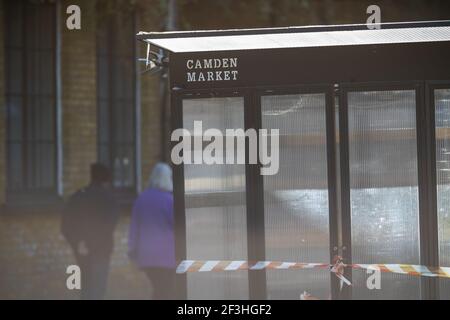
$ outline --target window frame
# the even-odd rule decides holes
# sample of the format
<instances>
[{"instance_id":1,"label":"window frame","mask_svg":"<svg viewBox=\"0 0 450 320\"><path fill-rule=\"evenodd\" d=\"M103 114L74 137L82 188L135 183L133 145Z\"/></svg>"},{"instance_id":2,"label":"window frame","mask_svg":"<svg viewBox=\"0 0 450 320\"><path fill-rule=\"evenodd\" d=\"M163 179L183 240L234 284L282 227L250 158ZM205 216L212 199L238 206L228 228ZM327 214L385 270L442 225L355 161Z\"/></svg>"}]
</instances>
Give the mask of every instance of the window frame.
<instances>
[{"instance_id":1,"label":"window frame","mask_svg":"<svg viewBox=\"0 0 450 320\"><path fill-rule=\"evenodd\" d=\"M97 85L96 107L97 119L97 158L101 162L101 148L106 147L108 155L108 165L113 175L113 184L114 182L114 157L117 153L117 150L124 146L128 148L132 147L133 157L130 162L133 168L132 177L133 181L131 186L126 186L114 187L115 192L121 199L125 203L131 202L135 195L140 189L139 182L140 184L139 174L140 170L139 166L140 162L138 158L139 154L138 121L140 121L139 108L138 104L140 100L138 96L138 88L139 82L135 59L137 51L137 47L133 45L130 57L133 59L132 70L131 103L132 109L131 113L132 125L132 142L117 142L114 138L114 124L115 120L114 113L117 112L117 104L128 100L128 98L118 98L114 97L114 84L117 78L115 71L115 64L118 58L114 52L117 47L117 39L114 31L115 19L123 13L113 13L104 17L105 21L106 39L106 48L100 49L101 41L97 41L96 49L97 69L96 83ZM106 103L107 107L107 142L101 141L102 119L100 116L102 103ZM100 77L100 59L105 59L107 74L104 79ZM134 10L131 12L132 20L133 36L136 31L136 24L138 16ZM107 97L101 97L100 93L98 88L102 85L102 81L106 82L106 87ZM122 55L118 55L120 61L127 58Z\"/></svg>"},{"instance_id":2,"label":"window frame","mask_svg":"<svg viewBox=\"0 0 450 320\"><path fill-rule=\"evenodd\" d=\"M435 90L444 89L450 89L450 81L425 81L425 98L427 122L428 126L428 152L429 156L428 175L428 182L430 186L429 191L429 213L430 211L429 220L427 226L430 238L430 245L429 249L431 266L438 267L440 266L440 256L439 221L439 217L437 205L437 182L436 141L436 117L435 113L436 109L435 102ZM430 290L433 290L434 294L433 299L440 299L440 287L438 279L430 279Z\"/></svg>"},{"instance_id":3,"label":"window frame","mask_svg":"<svg viewBox=\"0 0 450 320\"><path fill-rule=\"evenodd\" d=\"M338 184L336 160L337 155L335 109L335 102L334 104L335 94L333 84L315 84L313 85L272 86L267 86L255 89L255 93L257 97L256 105L258 122L258 129L262 128L262 97L269 96L323 94L325 98L325 111L326 139L325 144L327 175L328 205L328 216L329 258L331 263L339 248L338 241L338 218L339 211L337 199L338 193ZM330 291L331 295L335 300L339 295L339 280L335 277L330 277ZM260 207L256 210L263 213L262 220L263 236L259 241L264 244L264 256L266 251L265 244L265 216L264 201L255 204ZM264 199L264 191L263 178L258 171L256 174L256 180L260 179L259 183L262 190L260 199ZM267 285L266 275L264 274L265 279Z\"/></svg>"},{"instance_id":4,"label":"window frame","mask_svg":"<svg viewBox=\"0 0 450 320\"><path fill-rule=\"evenodd\" d=\"M352 263L351 234L351 214L349 153L348 120L348 92L375 91L408 90L415 90L416 110L417 163L418 185L419 253L420 264L428 266L434 265L433 255L435 248L435 240L430 238L431 231L430 226L436 214L429 210L433 203L428 196L432 187L429 177L431 158L430 154L425 146L429 144L431 126L429 122L429 115L427 110L424 81L394 81L378 82L344 83L340 84L339 95L339 121L341 142L340 146L341 186L341 194L343 243L346 248L344 255L345 263ZM420 286L420 299L433 299L438 293L433 278L421 277ZM351 299L352 295L352 287L346 286L343 291L344 298ZM345 274L351 282L351 272Z\"/></svg>"},{"instance_id":5,"label":"window frame","mask_svg":"<svg viewBox=\"0 0 450 320\"><path fill-rule=\"evenodd\" d=\"M57 57L58 52L57 47L58 28L57 26L58 16L56 3L47 2L41 3L32 3L22 0L20 4L7 4L5 10L6 12L9 5L18 6L21 11L22 20L27 18L27 11L31 8L35 11L40 10L37 8L32 8L46 6L53 11L52 29L54 33L51 37L51 48L45 49L53 51L51 63L54 70L51 96L50 98L53 102L53 115L51 121L53 123L52 136L48 143L53 146L54 154L53 178L51 187L30 187L31 182L38 169L32 165L28 171L29 165L34 163L29 157L29 147L33 151L40 142L29 138L31 129L28 117L28 113L33 106L29 106L29 101L36 93L30 94L27 83L29 79L28 75L30 71L28 60L31 54L42 51L42 48L30 48L26 39L27 35L27 28L24 24L21 35L21 44L19 47L10 44L8 39L10 26L11 17L5 19L5 60L7 59L11 51L20 50L22 74L21 89L21 93L11 93L9 88L8 77L5 77L6 120L6 148L7 158L6 160L8 168L10 161L10 145L15 144L19 144L21 149L21 165L22 169L21 186L16 189L11 187L11 171L8 169L7 180L6 198L9 205L23 205L40 203L45 204L57 201L58 197L58 145L57 128L58 124L57 109L57 100L58 96L57 89L57 80L58 76ZM21 122L22 130L20 139L12 139L9 134L12 124L10 120L10 111L8 106L10 98L21 96L21 113L22 117ZM9 63L5 63L6 75L9 73ZM32 159L37 155L31 154ZM34 116L30 121L35 121ZM42 96L39 92L37 95Z\"/></svg>"}]
</instances>

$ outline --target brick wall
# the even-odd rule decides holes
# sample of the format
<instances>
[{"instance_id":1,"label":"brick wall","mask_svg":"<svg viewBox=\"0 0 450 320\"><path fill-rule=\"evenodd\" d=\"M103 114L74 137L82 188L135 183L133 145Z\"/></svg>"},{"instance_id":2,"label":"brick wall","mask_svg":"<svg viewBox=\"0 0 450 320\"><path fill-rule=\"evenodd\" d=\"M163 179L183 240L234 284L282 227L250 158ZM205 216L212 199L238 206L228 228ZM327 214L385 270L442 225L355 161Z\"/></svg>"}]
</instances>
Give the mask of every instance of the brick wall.
<instances>
[{"instance_id":1,"label":"brick wall","mask_svg":"<svg viewBox=\"0 0 450 320\"><path fill-rule=\"evenodd\" d=\"M160 160L161 156L161 143L169 143L161 140L161 120L160 97L159 93L160 89L160 84L159 75L151 76L148 74L144 74L140 76L141 106L141 161L142 165L141 170L141 174L142 180L141 187L145 188L151 170L154 164ZM160 31L161 22L161 16L155 6L155 4L148 1L140 1L138 4L137 31ZM145 57L145 52L146 46L139 44L140 53L140 57Z\"/></svg>"},{"instance_id":2,"label":"brick wall","mask_svg":"<svg viewBox=\"0 0 450 320\"><path fill-rule=\"evenodd\" d=\"M62 57L62 81L63 129L63 173L64 195L70 194L89 182L89 165L97 160L97 121L96 72L96 42L95 1L87 0L64 0L61 5L62 15ZM72 4L80 5L81 11L81 30L69 30L65 27L66 7Z\"/></svg>"},{"instance_id":3,"label":"brick wall","mask_svg":"<svg viewBox=\"0 0 450 320\"><path fill-rule=\"evenodd\" d=\"M75 264L75 260L67 243L60 234L60 219L58 213L38 213L40 214L17 215L13 216L7 215L0 215L0 299L77 299L79 294L78 290L68 290L65 285L67 277L66 270L68 265ZM112 258L106 298L111 299L148 299L151 295L151 287L146 276L131 265L127 256L127 238L129 218L123 214L115 233L115 246Z\"/></svg>"},{"instance_id":4,"label":"brick wall","mask_svg":"<svg viewBox=\"0 0 450 320\"><path fill-rule=\"evenodd\" d=\"M4 6L3 1L0 1L0 23L0 43L1 47L0 48L0 210L5 201L6 191L6 154L5 150L6 136L6 117L5 94L5 78L4 47L4 14Z\"/></svg>"},{"instance_id":5,"label":"brick wall","mask_svg":"<svg viewBox=\"0 0 450 320\"><path fill-rule=\"evenodd\" d=\"M161 152L161 132L160 109L160 101L157 94L159 90L159 77L142 77L141 82L141 97L142 101L141 108L141 160L142 164L141 169L141 174L142 180L141 187L145 188L151 170L155 163L160 160Z\"/></svg>"},{"instance_id":6,"label":"brick wall","mask_svg":"<svg viewBox=\"0 0 450 320\"><path fill-rule=\"evenodd\" d=\"M221 1L197 0L195 1L180 1L181 24L184 29L214 29L237 28L248 28L278 26L292 26L326 24L366 23L367 17L366 10L369 5L376 4L381 8L381 22L444 20L449 19L450 5L449 0L412 0L408 1L388 0L304 0L299 1L287 0L251 0L239 1L227 0ZM215 18L210 18L212 13Z\"/></svg>"},{"instance_id":7,"label":"brick wall","mask_svg":"<svg viewBox=\"0 0 450 320\"><path fill-rule=\"evenodd\" d=\"M64 195L70 194L88 182L89 178L89 165L97 159L96 37L96 14L95 1L85 0L64 0L61 5L62 43L61 61L63 119L63 173ZM67 290L65 286L67 266L75 263L72 252L59 232L60 218L57 212L34 212L26 214L0 215L0 276L0 299L76 299L79 292ZM127 255L127 240L129 213L125 212L122 216L115 234L115 249L113 255L107 294L107 298L144 299L150 296L151 288L145 276L130 265ZM160 150L159 120L158 77L142 77L142 114L141 118L142 132L142 150L143 176L147 176L150 169L159 158ZM71 31L65 28L66 7L71 4L80 5L82 16L82 30ZM144 13L139 28L143 30L154 29L158 19L156 14ZM3 78L3 50L0 50L0 121L4 121L3 114L4 109ZM4 160L0 157L0 205L3 201L5 172ZM0 125L0 155L4 155L4 126ZM0 43L3 44L3 23L0 23ZM148 1L142 1L142 7L150 8ZM0 1L0 14L3 14L3 1Z\"/></svg>"}]
</instances>

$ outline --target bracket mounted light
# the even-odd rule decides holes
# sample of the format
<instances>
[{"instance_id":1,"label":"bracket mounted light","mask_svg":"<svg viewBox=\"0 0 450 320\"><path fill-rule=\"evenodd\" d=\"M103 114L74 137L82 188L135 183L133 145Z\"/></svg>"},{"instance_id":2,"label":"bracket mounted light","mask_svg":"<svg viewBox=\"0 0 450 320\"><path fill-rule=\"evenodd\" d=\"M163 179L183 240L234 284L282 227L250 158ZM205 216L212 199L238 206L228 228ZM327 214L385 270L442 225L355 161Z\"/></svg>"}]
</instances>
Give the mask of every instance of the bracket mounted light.
<instances>
[{"instance_id":1,"label":"bracket mounted light","mask_svg":"<svg viewBox=\"0 0 450 320\"><path fill-rule=\"evenodd\" d=\"M140 73L143 74L148 72L152 75L157 73L164 69L168 64L168 57L165 57L162 50L159 50L159 52L152 51L150 43L147 42L146 58L139 58L138 61L140 62L144 62L145 64L145 69Z\"/></svg>"}]
</instances>

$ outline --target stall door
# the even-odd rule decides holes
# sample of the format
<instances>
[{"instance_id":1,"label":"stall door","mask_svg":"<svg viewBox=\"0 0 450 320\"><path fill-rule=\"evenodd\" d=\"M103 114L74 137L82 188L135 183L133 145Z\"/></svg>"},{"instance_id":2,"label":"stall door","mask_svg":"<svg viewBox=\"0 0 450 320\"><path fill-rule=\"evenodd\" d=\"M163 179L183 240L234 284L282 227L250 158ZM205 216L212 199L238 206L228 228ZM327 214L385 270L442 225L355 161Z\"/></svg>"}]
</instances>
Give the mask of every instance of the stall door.
<instances>
[{"instance_id":1,"label":"stall door","mask_svg":"<svg viewBox=\"0 0 450 320\"><path fill-rule=\"evenodd\" d=\"M327 162L326 93L307 93L305 94L270 94L261 96L261 128L266 129L279 129L279 170L277 174L263 176L264 196L265 246L266 260L274 261L328 263L330 259L329 214L329 196ZM266 274L267 298L272 299L299 299L304 290L313 296L323 299L329 299L331 294L330 281L330 272L326 269L321 270L267 270Z\"/></svg>"},{"instance_id":2,"label":"stall door","mask_svg":"<svg viewBox=\"0 0 450 320\"><path fill-rule=\"evenodd\" d=\"M214 154L215 158L220 157L224 164L209 164L211 159L203 159L201 164L184 164L185 190L186 238L187 260L247 260L247 239L245 181L245 164L227 164L226 153L217 149L218 154ZM193 140L193 152L202 151L208 142L201 142L207 139L211 140L208 134L208 129L213 129L224 134L226 129L244 129L244 99L240 97L223 97L214 98L185 99L182 104L183 118L183 127L188 130ZM201 272L187 274L187 293L189 299L248 299L248 275L247 271L238 271L234 272ZM201 121L202 132L194 132L194 121ZM235 154L246 150L236 150ZM203 157L209 157L204 152Z\"/></svg>"},{"instance_id":3,"label":"stall door","mask_svg":"<svg viewBox=\"0 0 450 320\"><path fill-rule=\"evenodd\" d=\"M351 249L351 258L353 263L373 264L420 264L419 249L419 208L416 103L416 93L415 89L388 90L366 89L350 89L341 96L343 105L341 117L348 121L342 124L343 134L347 136L347 148L341 145L341 151L347 155L348 165L342 176L348 176L348 184L343 187L344 196L349 198L348 206L343 208L343 215L351 219L345 219L349 223L343 227L343 237L348 239L347 247ZM353 270L352 299L420 299L420 277L389 273L381 273L381 289L367 287L368 274L364 271Z\"/></svg>"},{"instance_id":4,"label":"stall door","mask_svg":"<svg viewBox=\"0 0 450 320\"><path fill-rule=\"evenodd\" d=\"M445 88L435 89L433 93L435 110L435 125L436 149L437 203L438 224L439 230L439 265L445 267L450 267L450 175L450 84ZM441 278L440 281L440 299L450 299L450 279Z\"/></svg>"}]
</instances>

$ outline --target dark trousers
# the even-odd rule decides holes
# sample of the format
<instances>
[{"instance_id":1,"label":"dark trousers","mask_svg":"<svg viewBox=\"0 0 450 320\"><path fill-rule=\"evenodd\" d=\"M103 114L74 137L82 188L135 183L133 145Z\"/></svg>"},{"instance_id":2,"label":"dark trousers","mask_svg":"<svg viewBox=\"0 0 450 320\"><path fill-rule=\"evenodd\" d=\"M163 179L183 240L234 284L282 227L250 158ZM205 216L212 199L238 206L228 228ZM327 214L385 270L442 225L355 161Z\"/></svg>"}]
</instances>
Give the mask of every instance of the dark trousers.
<instances>
[{"instance_id":1,"label":"dark trousers","mask_svg":"<svg viewBox=\"0 0 450 320\"><path fill-rule=\"evenodd\" d=\"M147 276L150 280L153 288L153 300L168 300L175 299L175 270L173 269L157 267L150 267L143 270Z\"/></svg>"},{"instance_id":2,"label":"dark trousers","mask_svg":"<svg viewBox=\"0 0 450 320\"><path fill-rule=\"evenodd\" d=\"M100 300L104 298L106 291L109 272L110 260L110 256L90 254L84 256L78 255L76 258L81 271L81 294L80 298L83 300Z\"/></svg>"}]
</instances>

